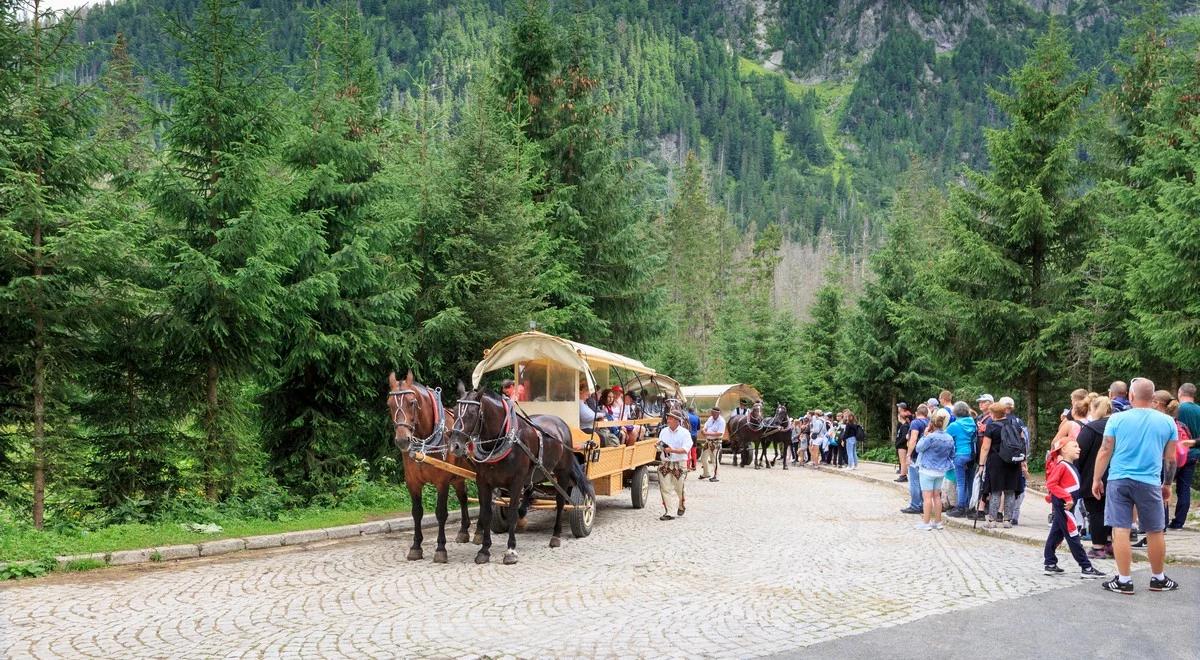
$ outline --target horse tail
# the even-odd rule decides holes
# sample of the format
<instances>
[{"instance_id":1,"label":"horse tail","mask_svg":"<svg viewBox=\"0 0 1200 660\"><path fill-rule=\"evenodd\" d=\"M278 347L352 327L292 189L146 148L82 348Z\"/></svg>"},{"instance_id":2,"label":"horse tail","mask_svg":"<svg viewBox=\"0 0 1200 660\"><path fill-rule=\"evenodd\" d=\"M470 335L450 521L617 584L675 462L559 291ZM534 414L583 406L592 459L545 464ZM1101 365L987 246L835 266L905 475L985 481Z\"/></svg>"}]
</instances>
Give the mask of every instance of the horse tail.
<instances>
[{"instance_id":1,"label":"horse tail","mask_svg":"<svg viewBox=\"0 0 1200 660\"><path fill-rule=\"evenodd\" d=\"M587 477L580 461L576 459L574 455L568 452L571 464L571 476L577 487L581 493L588 496L595 497L595 493L594 488L591 482Z\"/></svg>"}]
</instances>

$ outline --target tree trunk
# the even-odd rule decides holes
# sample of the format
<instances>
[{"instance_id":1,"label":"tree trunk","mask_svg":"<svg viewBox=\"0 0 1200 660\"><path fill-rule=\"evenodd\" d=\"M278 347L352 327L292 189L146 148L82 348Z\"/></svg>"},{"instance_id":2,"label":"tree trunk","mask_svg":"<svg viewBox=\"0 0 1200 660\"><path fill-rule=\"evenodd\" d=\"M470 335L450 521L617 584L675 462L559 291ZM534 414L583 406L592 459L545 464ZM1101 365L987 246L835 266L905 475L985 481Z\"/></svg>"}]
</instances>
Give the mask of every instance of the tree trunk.
<instances>
[{"instance_id":1,"label":"tree trunk","mask_svg":"<svg viewBox=\"0 0 1200 660\"><path fill-rule=\"evenodd\" d=\"M206 378L207 396L205 424L206 439L204 457L204 472L206 497L210 500L215 501L218 494L217 489L216 458L220 444L220 437L217 426L218 385L219 371L215 362L209 362Z\"/></svg>"},{"instance_id":2,"label":"tree trunk","mask_svg":"<svg viewBox=\"0 0 1200 660\"><path fill-rule=\"evenodd\" d=\"M39 307L35 312L34 359L33 388L33 433L32 444L34 460L33 471L33 505L32 514L34 527L39 530L43 529L44 519L46 452L45 425L45 379L44 338L45 322ZM35 277L41 277L41 268L39 264L35 269Z\"/></svg>"},{"instance_id":3,"label":"tree trunk","mask_svg":"<svg viewBox=\"0 0 1200 660\"><path fill-rule=\"evenodd\" d=\"M1039 374L1035 368L1027 375L1025 391L1027 404L1026 413L1026 423L1029 431L1031 451L1038 452L1038 423L1037 425L1039 399L1038 401Z\"/></svg>"},{"instance_id":4,"label":"tree trunk","mask_svg":"<svg viewBox=\"0 0 1200 660\"><path fill-rule=\"evenodd\" d=\"M890 396L890 406L887 412L887 414L890 419L890 433L888 437L890 439L894 439L896 435L898 421L897 416L897 392L893 389Z\"/></svg>"}]
</instances>

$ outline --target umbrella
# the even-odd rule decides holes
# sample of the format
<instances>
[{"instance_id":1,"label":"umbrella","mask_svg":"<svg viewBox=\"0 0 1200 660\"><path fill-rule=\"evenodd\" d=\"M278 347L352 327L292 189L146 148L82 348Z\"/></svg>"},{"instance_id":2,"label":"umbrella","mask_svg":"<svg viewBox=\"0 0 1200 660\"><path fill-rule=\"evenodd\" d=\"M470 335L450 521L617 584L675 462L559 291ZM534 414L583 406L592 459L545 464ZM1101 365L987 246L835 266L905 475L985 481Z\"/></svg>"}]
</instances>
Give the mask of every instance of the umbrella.
<instances>
[{"instance_id":1,"label":"umbrella","mask_svg":"<svg viewBox=\"0 0 1200 660\"><path fill-rule=\"evenodd\" d=\"M982 489L985 469L981 468L975 474L972 486L972 493L970 498L969 507L972 510L978 512L979 508L982 503ZM977 526L978 514L973 517L973 528Z\"/></svg>"}]
</instances>

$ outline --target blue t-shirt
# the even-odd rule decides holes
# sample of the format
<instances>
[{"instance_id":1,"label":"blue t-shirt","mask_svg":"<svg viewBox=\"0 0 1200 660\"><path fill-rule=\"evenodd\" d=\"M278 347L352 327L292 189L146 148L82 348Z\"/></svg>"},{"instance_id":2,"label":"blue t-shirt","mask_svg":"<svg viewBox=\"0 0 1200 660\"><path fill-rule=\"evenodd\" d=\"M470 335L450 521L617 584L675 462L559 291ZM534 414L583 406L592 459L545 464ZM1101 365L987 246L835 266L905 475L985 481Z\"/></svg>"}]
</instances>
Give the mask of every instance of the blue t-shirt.
<instances>
[{"instance_id":1,"label":"blue t-shirt","mask_svg":"<svg viewBox=\"0 0 1200 660\"><path fill-rule=\"evenodd\" d=\"M977 426L975 421L969 417L966 417L956 420L949 425L947 432L954 440L956 456L971 456L974 450L974 442L977 431Z\"/></svg>"},{"instance_id":2,"label":"blue t-shirt","mask_svg":"<svg viewBox=\"0 0 1200 660\"><path fill-rule=\"evenodd\" d=\"M700 420L697 415L689 412L688 417L691 437L694 442L697 439L700 427Z\"/></svg>"},{"instance_id":3,"label":"blue t-shirt","mask_svg":"<svg viewBox=\"0 0 1200 660\"><path fill-rule=\"evenodd\" d=\"M929 420L926 418L915 418L910 422L909 429L910 436L914 430L917 434L918 443L923 436L929 424ZM914 445L913 451L911 459L915 461L919 457L919 452Z\"/></svg>"},{"instance_id":4,"label":"blue t-shirt","mask_svg":"<svg viewBox=\"0 0 1200 660\"><path fill-rule=\"evenodd\" d=\"M1113 415L1108 422L1103 434L1114 437L1114 448L1108 475L1108 480L1129 479L1158 486L1161 482L1160 476L1165 446L1170 442L1179 438L1174 420L1170 416L1150 408L1132 408L1126 411Z\"/></svg>"}]
</instances>

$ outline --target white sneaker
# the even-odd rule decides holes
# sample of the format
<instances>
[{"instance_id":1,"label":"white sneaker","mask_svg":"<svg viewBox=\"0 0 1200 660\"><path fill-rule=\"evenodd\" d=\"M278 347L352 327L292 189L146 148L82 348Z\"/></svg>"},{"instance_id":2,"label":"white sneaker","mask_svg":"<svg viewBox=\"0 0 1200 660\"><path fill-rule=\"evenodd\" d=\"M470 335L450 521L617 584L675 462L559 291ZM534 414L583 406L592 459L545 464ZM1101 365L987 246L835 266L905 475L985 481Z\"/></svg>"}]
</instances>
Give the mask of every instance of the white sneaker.
<instances>
[{"instance_id":1,"label":"white sneaker","mask_svg":"<svg viewBox=\"0 0 1200 660\"><path fill-rule=\"evenodd\" d=\"M940 523L935 523L933 526L934 529L940 530L944 529L944 524L939 522Z\"/></svg>"},{"instance_id":2,"label":"white sneaker","mask_svg":"<svg viewBox=\"0 0 1200 660\"><path fill-rule=\"evenodd\" d=\"M921 522L914 525L914 529L921 531L928 531L933 529L932 525Z\"/></svg>"}]
</instances>

